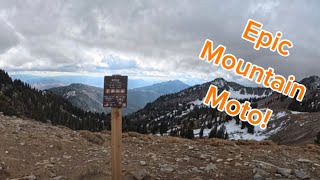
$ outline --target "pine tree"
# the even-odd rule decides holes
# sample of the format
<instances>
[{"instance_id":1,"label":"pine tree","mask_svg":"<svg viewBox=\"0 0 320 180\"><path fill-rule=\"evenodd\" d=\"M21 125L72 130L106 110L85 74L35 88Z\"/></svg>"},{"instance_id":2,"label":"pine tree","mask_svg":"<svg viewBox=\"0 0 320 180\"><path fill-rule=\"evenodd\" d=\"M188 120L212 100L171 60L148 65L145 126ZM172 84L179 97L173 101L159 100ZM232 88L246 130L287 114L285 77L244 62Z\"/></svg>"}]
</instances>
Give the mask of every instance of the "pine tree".
<instances>
[{"instance_id":1,"label":"pine tree","mask_svg":"<svg viewBox=\"0 0 320 180\"><path fill-rule=\"evenodd\" d=\"M227 132L226 131L224 138L225 139L229 139L229 136Z\"/></svg>"},{"instance_id":2,"label":"pine tree","mask_svg":"<svg viewBox=\"0 0 320 180\"><path fill-rule=\"evenodd\" d=\"M318 132L318 133L314 141L315 141L316 144L320 144L320 132Z\"/></svg>"},{"instance_id":3,"label":"pine tree","mask_svg":"<svg viewBox=\"0 0 320 180\"><path fill-rule=\"evenodd\" d=\"M213 127L212 121L209 121L207 124L207 128L210 129Z\"/></svg>"},{"instance_id":4,"label":"pine tree","mask_svg":"<svg viewBox=\"0 0 320 180\"><path fill-rule=\"evenodd\" d=\"M224 139L225 137L225 133L226 127L223 125L222 124L217 133L217 138Z\"/></svg>"},{"instance_id":5,"label":"pine tree","mask_svg":"<svg viewBox=\"0 0 320 180\"><path fill-rule=\"evenodd\" d=\"M199 138L201 139L203 136L204 126L202 126L199 133Z\"/></svg>"},{"instance_id":6,"label":"pine tree","mask_svg":"<svg viewBox=\"0 0 320 180\"><path fill-rule=\"evenodd\" d=\"M190 127L187 129L186 138L191 139L195 138L194 137L194 133L192 128Z\"/></svg>"},{"instance_id":7,"label":"pine tree","mask_svg":"<svg viewBox=\"0 0 320 180\"><path fill-rule=\"evenodd\" d=\"M168 127L167 123L163 121L162 123L161 121L160 130L160 135L163 136L163 134L167 132L168 131Z\"/></svg>"},{"instance_id":8,"label":"pine tree","mask_svg":"<svg viewBox=\"0 0 320 180\"><path fill-rule=\"evenodd\" d=\"M253 134L254 134L254 126L250 124L247 123L248 133Z\"/></svg>"},{"instance_id":9,"label":"pine tree","mask_svg":"<svg viewBox=\"0 0 320 180\"><path fill-rule=\"evenodd\" d=\"M213 128L211 130L209 134L209 137L207 138L213 138L217 137L217 124L215 124Z\"/></svg>"}]
</instances>

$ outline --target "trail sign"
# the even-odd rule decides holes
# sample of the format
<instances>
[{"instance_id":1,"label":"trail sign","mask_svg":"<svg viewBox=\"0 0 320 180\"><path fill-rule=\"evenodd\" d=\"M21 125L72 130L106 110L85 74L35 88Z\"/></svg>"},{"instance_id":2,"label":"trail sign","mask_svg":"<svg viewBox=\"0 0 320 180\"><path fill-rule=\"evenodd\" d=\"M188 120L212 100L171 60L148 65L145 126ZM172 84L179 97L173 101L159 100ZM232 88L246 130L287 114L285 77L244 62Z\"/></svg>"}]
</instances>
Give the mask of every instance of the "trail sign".
<instances>
[{"instance_id":1,"label":"trail sign","mask_svg":"<svg viewBox=\"0 0 320 180\"><path fill-rule=\"evenodd\" d=\"M111 76L104 76L104 90L103 107L112 107L111 116L111 155L112 177L113 180L122 180L122 164L121 166L122 158L122 108L127 106L127 92L128 76L115 75Z\"/></svg>"},{"instance_id":2,"label":"trail sign","mask_svg":"<svg viewBox=\"0 0 320 180\"><path fill-rule=\"evenodd\" d=\"M104 92L103 107L109 107L126 108L127 106L127 92L128 76L114 75L112 76L105 76L104 79Z\"/></svg>"}]
</instances>

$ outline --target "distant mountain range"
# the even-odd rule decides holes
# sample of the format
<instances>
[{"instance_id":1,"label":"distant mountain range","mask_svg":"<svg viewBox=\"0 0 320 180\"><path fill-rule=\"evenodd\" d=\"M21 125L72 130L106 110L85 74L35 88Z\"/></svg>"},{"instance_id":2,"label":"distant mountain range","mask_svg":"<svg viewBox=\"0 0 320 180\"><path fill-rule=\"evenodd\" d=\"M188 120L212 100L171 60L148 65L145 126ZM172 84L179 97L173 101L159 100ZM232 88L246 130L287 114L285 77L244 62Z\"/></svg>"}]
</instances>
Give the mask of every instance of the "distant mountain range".
<instances>
[{"instance_id":1,"label":"distant mountain range","mask_svg":"<svg viewBox=\"0 0 320 180\"><path fill-rule=\"evenodd\" d=\"M12 75L11 77L14 79L19 79L30 84L31 86L41 90L47 89L55 87L67 86L71 84L78 83L85 84L91 86L99 87L103 88L104 78L102 77L80 76L58 76L46 77L31 75ZM159 81L153 80L131 79L129 77L128 88L132 89L151 85L157 83L159 83Z\"/></svg>"},{"instance_id":2,"label":"distant mountain range","mask_svg":"<svg viewBox=\"0 0 320 180\"><path fill-rule=\"evenodd\" d=\"M58 87L47 89L50 91L65 98L74 105L88 111L106 112L102 105L103 95L103 89L98 87L90 86L82 84L72 84L67 86ZM144 107L148 103L153 101L161 95L168 94L180 91L189 87L188 85L178 80L173 80L175 81L170 81L159 83L152 85L144 87L132 89L128 89L128 107L123 109L123 114L128 114L136 111Z\"/></svg>"}]
</instances>

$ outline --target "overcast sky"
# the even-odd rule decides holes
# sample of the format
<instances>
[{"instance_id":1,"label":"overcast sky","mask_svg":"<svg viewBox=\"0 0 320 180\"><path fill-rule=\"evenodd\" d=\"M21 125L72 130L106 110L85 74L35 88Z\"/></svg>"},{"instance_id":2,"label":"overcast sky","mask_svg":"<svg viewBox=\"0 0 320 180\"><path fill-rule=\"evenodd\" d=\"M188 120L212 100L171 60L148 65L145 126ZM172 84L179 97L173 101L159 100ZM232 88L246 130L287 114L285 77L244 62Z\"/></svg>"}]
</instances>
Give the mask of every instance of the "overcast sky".
<instances>
[{"instance_id":1,"label":"overcast sky","mask_svg":"<svg viewBox=\"0 0 320 180\"><path fill-rule=\"evenodd\" d=\"M299 80L304 77L312 75L320 75L320 38L319 34L320 24L319 1L295 1L289 0L269 1L214 1L210 0L206 1L158 0L153 1L149 0L140 1L132 0L124 1L116 0L112 1L102 0L63 0L59 1L45 0L9 0L0 0L0 67L12 73L20 73L50 75L72 74L87 75L126 74L133 78L177 79L184 80L194 79L203 81L207 81L219 77L242 82L242 78L202 61L197 57L206 38L214 41L215 45L222 44L227 47L227 51L246 61L260 65L266 68L273 67L277 73L286 76L293 74ZM280 30L283 34L283 38L291 40L295 46L290 51L290 57L283 57L267 49L254 50L251 43L240 38L249 17L264 24L263 28L274 33Z\"/></svg>"}]
</instances>

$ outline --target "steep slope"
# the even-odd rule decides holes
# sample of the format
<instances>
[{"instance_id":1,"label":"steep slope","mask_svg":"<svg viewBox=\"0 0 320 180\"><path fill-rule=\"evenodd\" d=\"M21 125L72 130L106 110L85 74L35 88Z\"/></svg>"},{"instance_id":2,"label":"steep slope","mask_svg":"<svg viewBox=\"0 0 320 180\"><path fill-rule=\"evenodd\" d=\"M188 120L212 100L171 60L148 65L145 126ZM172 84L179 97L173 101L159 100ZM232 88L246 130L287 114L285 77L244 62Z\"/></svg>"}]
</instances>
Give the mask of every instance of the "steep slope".
<instances>
[{"instance_id":1,"label":"steep slope","mask_svg":"<svg viewBox=\"0 0 320 180\"><path fill-rule=\"evenodd\" d=\"M68 86L59 87L48 89L50 91L65 98L74 105L87 111L106 112L102 105L103 95L103 89L101 88L79 84L72 84ZM176 92L186 88L189 86L179 81L169 81L145 87L133 89L128 89L128 107L123 109L123 114L128 114L134 112L143 107L149 102L151 102L160 96L164 94ZM109 108L108 112L111 110Z\"/></svg>"},{"instance_id":2,"label":"steep slope","mask_svg":"<svg viewBox=\"0 0 320 180\"><path fill-rule=\"evenodd\" d=\"M259 179L269 178L274 179L320 179L320 147L314 145L302 146L294 145L289 146L283 145L279 146L267 141L258 142L252 141L231 141L215 139L199 139L193 140L171 137L162 137L133 133L123 133L123 174L126 179L220 179L224 180ZM84 180L88 179L97 180L111 179L111 141L110 132L106 131L99 133L91 133L87 131L75 131L59 126L54 126L26 119L4 116L0 113L0 179L50 179L57 180L67 179Z\"/></svg>"}]
</instances>

